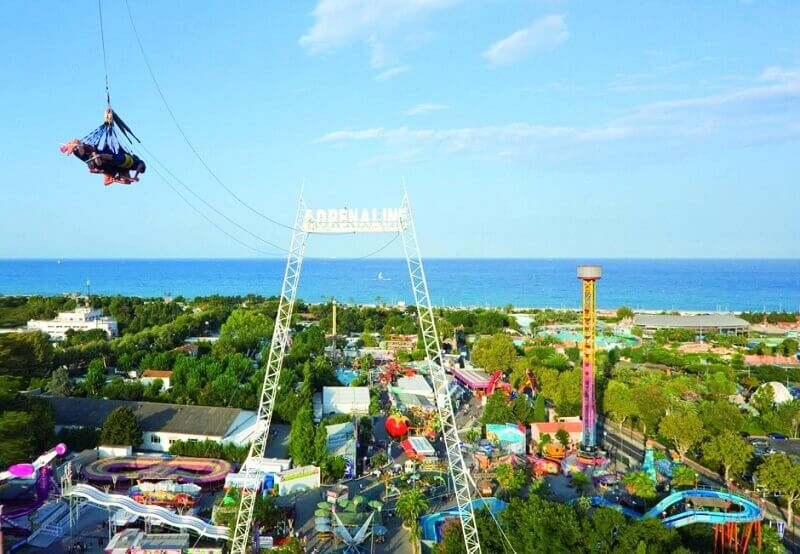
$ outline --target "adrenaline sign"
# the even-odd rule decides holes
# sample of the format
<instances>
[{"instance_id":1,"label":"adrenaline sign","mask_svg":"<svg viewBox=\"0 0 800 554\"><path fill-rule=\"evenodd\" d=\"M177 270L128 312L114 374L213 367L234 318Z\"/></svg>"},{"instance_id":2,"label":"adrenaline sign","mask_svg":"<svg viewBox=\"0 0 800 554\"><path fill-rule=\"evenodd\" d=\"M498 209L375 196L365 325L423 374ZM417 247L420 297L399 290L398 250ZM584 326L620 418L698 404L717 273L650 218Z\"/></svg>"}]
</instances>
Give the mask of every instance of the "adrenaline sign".
<instances>
[{"instance_id":1,"label":"adrenaline sign","mask_svg":"<svg viewBox=\"0 0 800 554\"><path fill-rule=\"evenodd\" d=\"M302 230L309 233L378 233L401 232L406 228L409 222L409 213L407 208L377 208L353 209L349 208L333 209L307 209L304 214Z\"/></svg>"}]
</instances>

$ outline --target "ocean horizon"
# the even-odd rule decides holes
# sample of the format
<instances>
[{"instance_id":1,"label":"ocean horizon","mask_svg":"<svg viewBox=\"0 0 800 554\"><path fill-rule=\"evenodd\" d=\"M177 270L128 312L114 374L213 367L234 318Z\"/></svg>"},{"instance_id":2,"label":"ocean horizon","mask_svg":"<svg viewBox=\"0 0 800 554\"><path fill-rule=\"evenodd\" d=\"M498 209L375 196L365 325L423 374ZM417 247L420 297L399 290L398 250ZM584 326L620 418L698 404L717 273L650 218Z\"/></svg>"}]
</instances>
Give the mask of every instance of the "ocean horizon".
<instances>
[{"instance_id":1,"label":"ocean horizon","mask_svg":"<svg viewBox=\"0 0 800 554\"><path fill-rule=\"evenodd\" d=\"M603 259L545 258L426 258L424 264L433 305L462 306L506 306L577 308L581 301L581 289L575 273L579 263L597 263L603 266L603 276L598 285L598 308L613 308L626 304L635 309L717 311L800 311L800 259L788 258L607 258ZM93 294L153 297L166 295L192 297L214 294L229 295L257 294L267 296L278 295L286 263L284 258L20 258L0 260L0 295L29 294L55 295L86 290L86 280L90 281ZM405 258L305 258L297 296L307 302L320 302L335 297L342 302L363 304L413 302Z\"/></svg>"}]
</instances>

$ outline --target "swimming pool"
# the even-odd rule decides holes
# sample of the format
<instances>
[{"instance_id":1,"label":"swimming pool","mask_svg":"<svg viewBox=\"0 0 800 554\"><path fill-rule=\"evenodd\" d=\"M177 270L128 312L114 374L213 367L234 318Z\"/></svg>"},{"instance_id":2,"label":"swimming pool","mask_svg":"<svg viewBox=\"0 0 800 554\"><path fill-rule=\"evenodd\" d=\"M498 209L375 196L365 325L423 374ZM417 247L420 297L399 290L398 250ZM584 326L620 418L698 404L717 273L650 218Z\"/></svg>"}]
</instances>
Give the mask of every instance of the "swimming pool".
<instances>
[{"instance_id":1,"label":"swimming pool","mask_svg":"<svg viewBox=\"0 0 800 554\"><path fill-rule=\"evenodd\" d=\"M348 386L359 376L361 372L357 370L346 368L340 367L336 369L336 376L340 383L344 386Z\"/></svg>"},{"instance_id":2,"label":"swimming pool","mask_svg":"<svg viewBox=\"0 0 800 554\"><path fill-rule=\"evenodd\" d=\"M601 348L619 347L620 348L635 346L638 342L635 337L624 335L601 336L597 337L596 342L597 346ZM549 336L554 337L563 342L580 343L583 339L583 335L581 331L560 331L556 333L545 331L541 331L538 336Z\"/></svg>"}]
</instances>

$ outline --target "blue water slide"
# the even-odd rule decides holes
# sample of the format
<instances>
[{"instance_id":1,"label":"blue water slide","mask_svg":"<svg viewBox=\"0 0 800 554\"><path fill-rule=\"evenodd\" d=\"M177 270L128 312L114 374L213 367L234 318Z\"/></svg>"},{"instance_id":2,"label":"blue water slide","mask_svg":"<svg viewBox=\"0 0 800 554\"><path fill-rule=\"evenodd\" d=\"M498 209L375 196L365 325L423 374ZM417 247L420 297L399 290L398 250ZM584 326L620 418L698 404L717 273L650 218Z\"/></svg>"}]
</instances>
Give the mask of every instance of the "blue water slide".
<instances>
[{"instance_id":1,"label":"blue water slide","mask_svg":"<svg viewBox=\"0 0 800 554\"><path fill-rule=\"evenodd\" d=\"M742 523L757 521L763 519L763 513L758 504L747 498L727 492L703 489L691 489L673 493L660 501L643 515L604 498L596 496L591 498L592 505L596 506L613 508L632 518L656 518L675 504L691 499L706 498L724 501L741 508L739 511L715 511L706 507L698 506L668 516L660 520L664 525L671 528L676 528L694 524L720 524L729 522Z\"/></svg>"}]
</instances>

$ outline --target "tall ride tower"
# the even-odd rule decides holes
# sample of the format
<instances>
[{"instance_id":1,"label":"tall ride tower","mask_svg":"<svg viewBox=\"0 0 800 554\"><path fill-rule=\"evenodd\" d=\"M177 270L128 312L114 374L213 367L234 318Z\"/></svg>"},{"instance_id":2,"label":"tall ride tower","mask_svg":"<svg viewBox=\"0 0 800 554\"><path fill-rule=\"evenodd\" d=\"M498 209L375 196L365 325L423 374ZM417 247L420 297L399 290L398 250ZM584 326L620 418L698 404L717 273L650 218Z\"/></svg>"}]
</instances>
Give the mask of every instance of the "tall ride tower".
<instances>
[{"instance_id":1,"label":"tall ride tower","mask_svg":"<svg viewBox=\"0 0 800 554\"><path fill-rule=\"evenodd\" d=\"M577 269L577 277L582 281L583 299L581 320L582 324L582 433L582 447L584 451L591 452L596 449L595 433L596 429L596 410L594 372L596 343L596 281L601 278L601 265L579 265Z\"/></svg>"}]
</instances>

